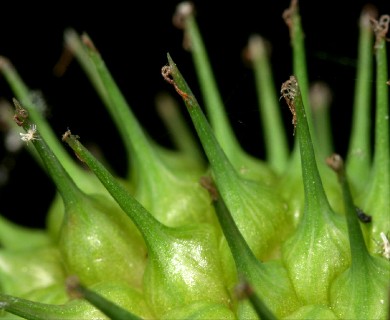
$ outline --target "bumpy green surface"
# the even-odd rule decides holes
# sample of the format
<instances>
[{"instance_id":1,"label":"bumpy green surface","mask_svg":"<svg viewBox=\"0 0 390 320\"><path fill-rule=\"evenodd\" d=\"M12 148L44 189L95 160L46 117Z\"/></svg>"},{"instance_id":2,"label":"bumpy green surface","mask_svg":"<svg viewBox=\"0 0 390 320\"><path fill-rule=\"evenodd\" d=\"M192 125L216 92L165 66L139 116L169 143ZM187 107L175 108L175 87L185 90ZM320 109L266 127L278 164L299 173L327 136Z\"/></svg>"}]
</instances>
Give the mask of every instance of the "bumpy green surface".
<instances>
[{"instance_id":1,"label":"bumpy green surface","mask_svg":"<svg viewBox=\"0 0 390 320\"><path fill-rule=\"evenodd\" d=\"M185 32L188 47L192 52L207 113L206 117L171 56L162 70L162 77L183 100L199 140L193 137L172 98L162 96L158 101L161 113L177 149L168 150L152 141L136 119L96 48L87 35L80 36L71 29L65 32L65 44L78 60L107 108L121 135L129 158L128 178L117 178L83 146L81 138L68 131L58 140L32 100L29 90L8 60L1 57L0 69L15 93L13 126L38 162L52 179L58 191L47 215L47 229L33 230L15 225L0 216L0 319L93 319L97 318L132 319L389 319L390 281L390 174L388 81L385 38L390 18L384 15L370 22L370 12L362 10L358 55L359 62L350 148L344 163L339 155L333 153L326 97L309 88L300 18L296 0L283 15L290 30L293 58L293 75L275 90L264 41L259 35L251 37L247 50L256 78L267 153L267 160L255 159L244 151L235 137L222 103L190 4L180 3L174 20ZM292 113L292 127L287 129L295 134L295 146L289 152L279 110L287 105ZM375 73L375 96L374 147L370 148L370 85ZM70 157L66 147L72 148L76 156Z\"/></svg>"}]
</instances>

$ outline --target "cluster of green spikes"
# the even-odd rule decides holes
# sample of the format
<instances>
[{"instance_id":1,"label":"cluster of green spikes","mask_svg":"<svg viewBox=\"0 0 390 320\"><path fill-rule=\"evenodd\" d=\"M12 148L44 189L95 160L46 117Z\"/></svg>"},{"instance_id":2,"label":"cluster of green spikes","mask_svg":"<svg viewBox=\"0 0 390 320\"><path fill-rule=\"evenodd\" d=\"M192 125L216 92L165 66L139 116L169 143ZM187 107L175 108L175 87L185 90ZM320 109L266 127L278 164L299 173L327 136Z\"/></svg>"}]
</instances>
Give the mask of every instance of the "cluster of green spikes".
<instances>
[{"instance_id":1,"label":"cluster of green spikes","mask_svg":"<svg viewBox=\"0 0 390 320\"><path fill-rule=\"evenodd\" d=\"M235 136L224 108L196 21L192 3L179 3L173 20L176 26L184 30L186 44L192 55L204 103L205 114L170 54L160 72L170 91L181 98L182 107L169 93L157 99L159 113L176 148L169 149L156 143L141 126L94 44L87 34L80 35L72 29L65 30L65 51L76 57L108 111L122 138L128 161L127 176L119 177L82 144L83 139L68 129L60 138L56 135L15 68L7 58L0 56L0 71L13 90L13 115L8 118L9 134L17 134L36 161L54 182L57 192L49 209L46 229L32 229L16 225L0 215L0 319L203 319L387 319L390 315L390 181L389 86L386 45L390 15L375 17L370 9L362 10L359 27L358 62L350 144L345 160L333 150L326 88L310 85L306 66L303 34L297 0L282 15L289 29L293 60L291 76L275 89L265 40L259 35L251 35L246 52L254 71L267 159L257 159L244 150ZM291 111L291 127L283 128L282 112ZM180 109L186 109L193 125L189 127ZM375 114L373 122L374 145L371 151L371 114ZM294 144L289 151L287 134L294 134Z\"/></svg>"}]
</instances>

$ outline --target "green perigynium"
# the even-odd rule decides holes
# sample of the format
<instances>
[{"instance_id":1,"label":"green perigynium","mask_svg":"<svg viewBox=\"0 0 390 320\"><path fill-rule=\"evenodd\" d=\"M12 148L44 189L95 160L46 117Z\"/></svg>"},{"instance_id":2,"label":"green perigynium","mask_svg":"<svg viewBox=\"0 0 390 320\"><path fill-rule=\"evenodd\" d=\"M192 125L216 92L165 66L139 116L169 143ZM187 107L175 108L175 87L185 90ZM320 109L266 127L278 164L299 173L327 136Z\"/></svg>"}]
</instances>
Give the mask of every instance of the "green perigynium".
<instances>
[{"instance_id":1,"label":"green perigynium","mask_svg":"<svg viewBox=\"0 0 390 320\"><path fill-rule=\"evenodd\" d=\"M389 85L386 48L386 38L390 17L384 14L377 20L363 9L359 27L358 66L350 146L344 162L340 156L334 153L327 97L320 94L324 84L311 85L308 80L302 29L297 1L293 1L283 15L291 36L293 75L278 87L274 85L265 40L258 35L251 35L246 53L253 66L267 155L265 160L256 159L244 151L235 136L222 102L191 3L182 2L174 16L175 25L184 30L186 47L192 54L205 107L206 115L169 53L161 72L163 77L180 98L192 122L194 132L179 112L179 103L170 96L160 96L156 105L177 149L171 150L157 144L140 125L91 39L68 28L64 36L66 47L76 57L118 128L127 155L128 169L125 177L117 177L83 145L83 138L67 130L62 137L57 137L31 97L30 90L7 58L0 57L0 70L14 91L15 113L6 120L57 187L57 194L50 207L45 231L21 227L0 216L0 319L211 319L388 319L390 303L390 202ZM374 146L370 142L371 94L375 99ZM291 112L291 127L283 128L280 113L288 107ZM286 132L294 134L295 141L291 153L288 148ZM370 84L375 76L375 90L371 93ZM67 151L68 146L75 152L73 159Z\"/></svg>"},{"instance_id":2,"label":"green perigynium","mask_svg":"<svg viewBox=\"0 0 390 320\"><path fill-rule=\"evenodd\" d=\"M388 292L379 289L387 286L390 275L390 265L387 260L370 255L367 249L359 223L356 217L356 208L353 202L342 159L339 155L335 154L327 159L330 166L337 172L343 193L350 244L351 258L351 264L343 273L336 277L331 286L330 295L330 303L336 314L341 318L370 318L379 319L385 316L381 310L381 306L388 297ZM369 299L375 295L375 299ZM351 301L348 303L344 302Z\"/></svg>"}]
</instances>

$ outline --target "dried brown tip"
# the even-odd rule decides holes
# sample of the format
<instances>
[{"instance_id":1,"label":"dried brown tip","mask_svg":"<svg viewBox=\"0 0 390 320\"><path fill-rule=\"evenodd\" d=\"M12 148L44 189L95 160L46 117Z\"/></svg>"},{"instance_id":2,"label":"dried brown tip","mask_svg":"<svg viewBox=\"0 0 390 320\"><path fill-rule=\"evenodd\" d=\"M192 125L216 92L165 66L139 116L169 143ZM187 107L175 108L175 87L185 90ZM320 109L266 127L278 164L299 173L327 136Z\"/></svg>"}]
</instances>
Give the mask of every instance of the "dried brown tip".
<instances>
[{"instance_id":1,"label":"dried brown tip","mask_svg":"<svg viewBox=\"0 0 390 320\"><path fill-rule=\"evenodd\" d=\"M186 101L191 98L190 97L190 96L179 88L174 80L173 81L172 74L172 70L171 66L167 65L166 65L162 67L161 72L162 75L165 81L166 81L172 85L173 85L177 93Z\"/></svg>"},{"instance_id":2,"label":"dried brown tip","mask_svg":"<svg viewBox=\"0 0 390 320\"><path fill-rule=\"evenodd\" d=\"M194 15L195 13L195 9L194 4L190 1L186 1L179 3L176 7L176 8L175 12L172 18L172 22L175 27L179 29L185 29L185 26L186 20L190 15Z\"/></svg>"},{"instance_id":3,"label":"dried brown tip","mask_svg":"<svg viewBox=\"0 0 390 320\"><path fill-rule=\"evenodd\" d=\"M326 158L326 164L338 174L343 172L344 168L344 163L342 158L339 154L335 153Z\"/></svg>"},{"instance_id":4,"label":"dried brown tip","mask_svg":"<svg viewBox=\"0 0 390 320\"><path fill-rule=\"evenodd\" d=\"M84 32L81 36L81 40L87 47L95 52L99 52L98 51L96 47L90 37Z\"/></svg>"},{"instance_id":5,"label":"dried brown tip","mask_svg":"<svg viewBox=\"0 0 390 320\"><path fill-rule=\"evenodd\" d=\"M195 14L195 8L193 3L189 1L179 3L176 7L176 9L174 14L172 18L172 22L175 27L181 30L184 30L183 37L182 45L185 50L190 51L191 49L191 40L188 32L186 29L186 21L188 17Z\"/></svg>"},{"instance_id":6,"label":"dried brown tip","mask_svg":"<svg viewBox=\"0 0 390 320\"><path fill-rule=\"evenodd\" d=\"M297 123L295 101L294 101L299 89L298 84L296 77L292 75L289 79L282 84L281 91L282 96L285 100L293 116L292 123L294 126L294 130L293 135L295 135L295 131Z\"/></svg>"},{"instance_id":7,"label":"dried brown tip","mask_svg":"<svg viewBox=\"0 0 390 320\"><path fill-rule=\"evenodd\" d=\"M71 138L77 140L80 138L78 135L72 135L70 130L68 129L62 136L62 141L67 142L68 139Z\"/></svg>"},{"instance_id":8,"label":"dried brown tip","mask_svg":"<svg viewBox=\"0 0 390 320\"><path fill-rule=\"evenodd\" d=\"M265 55L269 55L271 51L271 44L265 39L261 36L257 34L252 34L249 38L247 46L243 49L242 55L244 62L248 64L251 64L258 59Z\"/></svg>"},{"instance_id":9,"label":"dried brown tip","mask_svg":"<svg viewBox=\"0 0 390 320\"><path fill-rule=\"evenodd\" d=\"M0 56L0 70L3 70L9 68L13 68L12 64L9 59L3 56Z\"/></svg>"},{"instance_id":10,"label":"dried brown tip","mask_svg":"<svg viewBox=\"0 0 390 320\"><path fill-rule=\"evenodd\" d=\"M15 113L13 118L15 122L18 126L22 126L27 118L28 118L28 111L22 107L18 100L15 98L12 99L15 106Z\"/></svg>"},{"instance_id":11,"label":"dried brown tip","mask_svg":"<svg viewBox=\"0 0 390 320\"><path fill-rule=\"evenodd\" d=\"M379 20L372 18L370 20L373 30L376 36L376 40L374 48L378 48L383 40L389 41L389 39L385 37L387 33L389 28L390 19L390 15L384 15L380 16Z\"/></svg>"},{"instance_id":12,"label":"dried brown tip","mask_svg":"<svg viewBox=\"0 0 390 320\"><path fill-rule=\"evenodd\" d=\"M80 137L77 135L72 135L70 130L68 129L62 136L62 141L67 143L69 144L72 142L68 139L78 140ZM75 150L74 153L79 160L83 163L84 163L84 161Z\"/></svg>"},{"instance_id":13,"label":"dried brown tip","mask_svg":"<svg viewBox=\"0 0 390 320\"><path fill-rule=\"evenodd\" d=\"M61 77L64 75L72 61L73 61L74 57L72 50L67 46L64 46L62 52L58 61L53 68L53 74L57 77Z\"/></svg>"},{"instance_id":14,"label":"dried brown tip","mask_svg":"<svg viewBox=\"0 0 390 320\"><path fill-rule=\"evenodd\" d=\"M242 300L246 299L251 296L254 292L254 290L253 289L245 279L243 279L235 286L234 290L235 296L236 296L238 300Z\"/></svg>"},{"instance_id":15,"label":"dried brown tip","mask_svg":"<svg viewBox=\"0 0 390 320\"><path fill-rule=\"evenodd\" d=\"M290 4L289 8L285 9L282 14L282 17L284 21L290 30L291 32L293 25L293 19L294 13L295 15L298 10L298 0L292 0L290 3Z\"/></svg>"},{"instance_id":16,"label":"dried brown tip","mask_svg":"<svg viewBox=\"0 0 390 320\"><path fill-rule=\"evenodd\" d=\"M67 277L65 282L66 288L67 293L71 299L81 299L84 297L81 291L80 290L80 282L78 277L74 275Z\"/></svg>"},{"instance_id":17,"label":"dried brown tip","mask_svg":"<svg viewBox=\"0 0 390 320\"><path fill-rule=\"evenodd\" d=\"M212 179L211 177L207 176L202 176L199 181L200 185L208 191L213 202L218 200L218 192L213 180Z\"/></svg>"},{"instance_id":18,"label":"dried brown tip","mask_svg":"<svg viewBox=\"0 0 390 320\"><path fill-rule=\"evenodd\" d=\"M329 86L325 83L320 81L313 83L310 88L309 94L309 98L311 107L315 110L323 108L327 108L331 104L332 98L332 93Z\"/></svg>"},{"instance_id":19,"label":"dried brown tip","mask_svg":"<svg viewBox=\"0 0 390 320\"><path fill-rule=\"evenodd\" d=\"M166 65L162 67L161 72L162 77L163 75L164 80L173 85L174 85L174 80L172 78L171 71L171 67L168 65Z\"/></svg>"},{"instance_id":20,"label":"dried brown tip","mask_svg":"<svg viewBox=\"0 0 390 320\"><path fill-rule=\"evenodd\" d=\"M376 7L372 4L366 4L362 9L359 21L360 26L366 28L371 28L371 19L377 19L378 15L378 12Z\"/></svg>"},{"instance_id":21,"label":"dried brown tip","mask_svg":"<svg viewBox=\"0 0 390 320\"><path fill-rule=\"evenodd\" d=\"M71 135L71 131L68 129L62 136L62 141L66 141Z\"/></svg>"}]
</instances>

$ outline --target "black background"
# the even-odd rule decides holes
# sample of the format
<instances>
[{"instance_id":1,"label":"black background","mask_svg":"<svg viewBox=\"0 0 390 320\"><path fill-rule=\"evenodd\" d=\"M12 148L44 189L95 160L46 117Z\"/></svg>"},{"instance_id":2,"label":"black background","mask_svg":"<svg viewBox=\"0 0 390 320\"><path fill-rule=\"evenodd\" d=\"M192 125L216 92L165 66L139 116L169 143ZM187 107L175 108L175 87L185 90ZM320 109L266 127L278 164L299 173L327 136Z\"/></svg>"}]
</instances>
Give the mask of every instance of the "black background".
<instances>
[{"instance_id":1,"label":"black background","mask_svg":"<svg viewBox=\"0 0 390 320\"><path fill-rule=\"evenodd\" d=\"M157 93L164 91L174 93L172 88L160 76L161 67L166 64L166 53L170 53L195 93L199 92L190 54L182 49L182 32L172 25L171 18L178 1L130 1L121 3L109 2L87 6L83 3L57 2L26 4L15 2L10 6L2 4L0 22L0 54L9 58L30 88L41 91L50 110L49 120L59 137L68 127L86 142L96 142L119 175L125 174L126 159L119 136L104 108L77 62L73 62L64 76L58 79L53 73L53 68L61 54L63 30L71 26L79 32L87 32L95 43L139 120L155 139L162 144L169 146L168 135L155 112L154 99ZM251 33L258 33L272 42L272 63L276 88L291 75L291 53L288 30L282 19L283 10L289 6L289 1L195 1L198 23L204 39L218 84L233 126L245 149L256 156L263 157L261 130L252 72L241 59L242 51ZM355 66L359 15L366 1L300 1L300 10L305 33L310 81L326 81L333 91L332 120L334 124L335 147L337 152L344 154L349 136L351 112L356 71ZM54 186L26 151L22 151L14 156L13 168L9 173L9 183L0 187L0 213L20 223L28 225L43 226L44 215L54 194ZM13 95L5 81L0 76L0 98L10 100ZM390 14L389 1L370 1L378 10L379 14ZM283 116L287 126L291 126L290 113L284 108ZM4 157L5 149L0 146L0 156Z\"/></svg>"}]
</instances>

